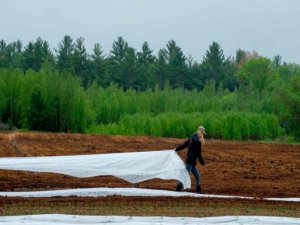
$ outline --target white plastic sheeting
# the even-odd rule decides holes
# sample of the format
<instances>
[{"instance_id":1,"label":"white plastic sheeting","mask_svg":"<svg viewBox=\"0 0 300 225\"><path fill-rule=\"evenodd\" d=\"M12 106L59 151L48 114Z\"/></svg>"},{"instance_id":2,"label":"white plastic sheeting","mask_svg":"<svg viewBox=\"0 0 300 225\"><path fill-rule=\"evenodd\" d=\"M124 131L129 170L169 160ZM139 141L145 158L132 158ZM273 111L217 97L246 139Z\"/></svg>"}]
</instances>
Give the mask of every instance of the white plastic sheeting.
<instances>
[{"instance_id":1,"label":"white plastic sheeting","mask_svg":"<svg viewBox=\"0 0 300 225\"><path fill-rule=\"evenodd\" d=\"M87 197L96 197L119 196L137 196L142 197L140 196L147 197L200 197L223 198L232 198L251 199L255 199L250 197L233 196L217 195L212 195L198 194L190 192L181 192L162 190L153 189L133 188L80 188L76 189L55 190L43 191L19 192L0 192L0 196L7 197L38 197L36 198L45 197L66 197L70 196Z\"/></svg>"},{"instance_id":2,"label":"white plastic sheeting","mask_svg":"<svg viewBox=\"0 0 300 225\"><path fill-rule=\"evenodd\" d=\"M0 192L0 196L9 197L34 197L38 198L45 197L66 197L70 196L87 197L98 197L117 196L115 195L122 196L132 196L155 197L184 197L207 198L217 198L242 199L255 200L258 198L250 197L238 196L218 195L202 194L198 194L190 192L181 192L162 190L153 189L133 188L80 188L78 189L52 190L46 191L12 192ZM300 198L263 198L261 200L274 201L299 202L300 202Z\"/></svg>"},{"instance_id":3,"label":"white plastic sheeting","mask_svg":"<svg viewBox=\"0 0 300 225\"><path fill-rule=\"evenodd\" d=\"M155 178L180 180L183 184L185 188L191 188L191 182L190 177L183 162L174 150L165 150L163 151L135 152L131 153L120 153L102 154L88 155L66 156L34 157L20 157L0 158L0 169L29 171L38 172L50 172L64 174L81 178L85 177L102 176L109 175L118 177L132 183L136 183Z\"/></svg>"},{"instance_id":4,"label":"white plastic sheeting","mask_svg":"<svg viewBox=\"0 0 300 225\"><path fill-rule=\"evenodd\" d=\"M53 224L65 225L70 225L101 224L124 225L202 225L213 224L236 225L279 225L295 225L300 224L300 218L278 217L256 216L235 216L213 217L200 218L186 217L149 217L115 216L86 216L72 215L50 214L46 214L44 215L37 215L15 216L0 216L0 224L7 225L17 225L21 224L24 225L28 224L33 225L48 225Z\"/></svg>"}]
</instances>

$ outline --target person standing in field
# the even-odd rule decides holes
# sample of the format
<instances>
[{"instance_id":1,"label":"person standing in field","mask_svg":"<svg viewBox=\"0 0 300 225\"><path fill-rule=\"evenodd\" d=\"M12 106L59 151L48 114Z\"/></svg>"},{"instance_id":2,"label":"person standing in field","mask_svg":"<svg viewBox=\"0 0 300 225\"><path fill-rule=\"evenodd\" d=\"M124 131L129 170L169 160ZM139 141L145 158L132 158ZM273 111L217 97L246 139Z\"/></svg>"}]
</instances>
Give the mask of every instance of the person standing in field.
<instances>
[{"instance_id":1,"label":"person standing in field","mask_svg":"<svg viewBox=\"0 0 300 225\"><path fill-rule=\"evenodd\" d=\"M191 137L182 144L177 147L176 147L175 151L178 152L188 147L188 150L185 163L187 171L192 172L196 179L196 189L197 193L202 193L200 181L200 174L196 166L196 164L197 158L202 166L206 165L204 159L203 161L202 152L202 144L204 144L204 135L206 135L205 129L203 126L199 126L197 132ZM181 191L183 185L179 180L177 187L176 186L176 191Z\"/></svg>"}]
</instances>

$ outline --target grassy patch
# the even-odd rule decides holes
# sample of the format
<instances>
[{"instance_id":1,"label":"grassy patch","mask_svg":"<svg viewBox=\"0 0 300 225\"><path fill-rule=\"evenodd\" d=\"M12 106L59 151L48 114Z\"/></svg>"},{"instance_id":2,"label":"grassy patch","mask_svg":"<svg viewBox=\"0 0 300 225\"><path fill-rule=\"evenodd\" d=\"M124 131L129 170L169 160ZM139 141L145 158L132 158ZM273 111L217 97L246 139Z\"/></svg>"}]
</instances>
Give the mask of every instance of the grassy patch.
<instances>
[{"instance_id":1,"label":"grassy patch","mask_svg":"<svg viewBox=\"0 0 300 225\"><path fill-rule=\"evenodd\" d=\"M265 143L282 144L287 144L300 145L300 140L295 139L294 137L285 136L283 137L282 137L274 139L268 139L260 140L259 142Z\"/></svg>"}]
</instances>

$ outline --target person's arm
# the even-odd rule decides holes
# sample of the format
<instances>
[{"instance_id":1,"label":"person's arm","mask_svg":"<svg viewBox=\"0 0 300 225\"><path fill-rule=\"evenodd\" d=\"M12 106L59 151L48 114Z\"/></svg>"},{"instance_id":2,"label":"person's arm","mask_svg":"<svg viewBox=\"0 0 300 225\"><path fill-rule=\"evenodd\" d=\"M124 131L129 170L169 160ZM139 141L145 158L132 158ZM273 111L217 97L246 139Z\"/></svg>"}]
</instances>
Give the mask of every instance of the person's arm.
<instances>
[{"instance_id":1,"label":"person's arm","mask_svg":"<svg viewBox=\"0 0 300 225\"><path fill-rule=\"evenodd\" d=\"M189 141L191 139L186 140L183 144L182 144L176 147L175 150L177 152L182 150L187 147L188 147Z\"/></svg>"},{"instance_id":2,"label":"person's arm","mask_svg":"<svg viewBox=\"0 0 300 225\"><path fill-rule=\"evenodd\" d=\"M205 164L205 162L202 156L201 141L200 143L200 148L198 154L198 158L201 165L204 166Z\"/></svg>"}]
</instances>

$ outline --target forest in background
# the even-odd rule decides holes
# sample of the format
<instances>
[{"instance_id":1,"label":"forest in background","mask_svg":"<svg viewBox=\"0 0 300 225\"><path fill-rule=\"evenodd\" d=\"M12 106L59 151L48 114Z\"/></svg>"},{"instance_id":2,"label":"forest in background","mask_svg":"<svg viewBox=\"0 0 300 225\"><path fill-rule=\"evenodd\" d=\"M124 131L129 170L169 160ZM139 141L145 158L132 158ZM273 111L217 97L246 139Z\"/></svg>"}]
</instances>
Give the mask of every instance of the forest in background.
<instances>
[{"instance_id":1,"label":"forest in background","mask_svg":"<svg viewBox=\"0 0 300 225\"><path fill-rule=\"evenodd\" d=\"M192 134L200 123L206 127L208 138L215 138L245 140L274 139L284 135L300 139L300 65L283 62L278 54L272 59L261 56L257 53L238 49L235 56L226 57L220 45L214 41L209 47L200 63L185 55L173 39L155 55L146 41L139 50L134 49L120 36L114 41L109 55L104 55L100 44L96 43L91 54L86 51L83 37L75 40L66 35L52 52L47 41L38 38L24 46L21 41L6 43L4 39L0 41L0 119L2 126L15 127L20 129L59 132L78 132L135 135L147 135L171 137L186 137Z\"/></svg>"}]
</instances>

